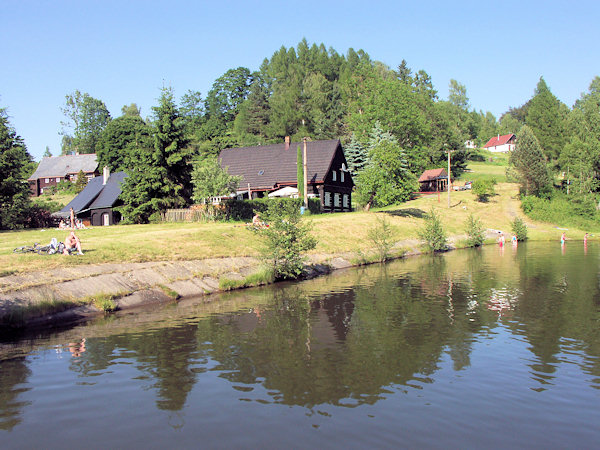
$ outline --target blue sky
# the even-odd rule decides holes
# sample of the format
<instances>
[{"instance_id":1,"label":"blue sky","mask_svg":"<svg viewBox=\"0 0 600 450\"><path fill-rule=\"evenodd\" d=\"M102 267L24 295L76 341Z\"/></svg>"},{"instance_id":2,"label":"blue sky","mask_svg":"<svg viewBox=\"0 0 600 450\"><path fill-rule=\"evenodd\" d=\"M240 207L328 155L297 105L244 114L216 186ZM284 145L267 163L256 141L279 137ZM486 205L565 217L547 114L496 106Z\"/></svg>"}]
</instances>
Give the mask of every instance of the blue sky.
<instances>
[{"instance_id":1,"label":"blue sky","mask_svg":"<svg viewBox=\"0 0 600 450\"><path fill-rule=\"evenodd\" d=\"M178 99L189 90L198 90L205 96L215 79L231 68L242 66L255 70L281 46L295 47L303 37L310 43L323 44L343 54L350 48L365 50L373 58L395 69L404 58L413 71L423 69L429 73L441 98L447 98L449 79L455 79L465 85L472 109L492 112L497 118L511 106L520 106L532 96L539 77L543 76L553 93L570 107L600 71L600 2L584 0L570 3L565 1L370 1L251 1L57 0L53 1L3 0L0 5L2 56L0 67L0 107L7 108L11 123L23 138L31 154L39 161L47 145L55 156L60 154L60 130L65 96L77 89L105 102L113 117L119 116L123 104L138 103L144 117L150 115L163 86L172 86Z\"/></svg>"}]
</instances>

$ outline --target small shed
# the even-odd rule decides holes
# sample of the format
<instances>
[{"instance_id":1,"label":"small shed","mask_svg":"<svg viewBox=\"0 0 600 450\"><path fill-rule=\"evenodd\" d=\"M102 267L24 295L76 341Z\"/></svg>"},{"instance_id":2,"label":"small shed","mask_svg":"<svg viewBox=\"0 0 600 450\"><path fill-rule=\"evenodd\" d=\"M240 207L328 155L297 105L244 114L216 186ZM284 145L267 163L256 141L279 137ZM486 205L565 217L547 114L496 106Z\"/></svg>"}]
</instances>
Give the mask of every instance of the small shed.
<instances>
[{"instance_id":1,"label":"small shed","mask_svg":"<svg viewBox=\"0 0 600 450\"><path fill-rule=\"evenodd\" d=\"M448 175L445 169L441 168L436 169L429 169L424 171L418 180L420 184L420 192L437 192L446 190L448 185Z\"/></svg>"},{"instance_id":2,"label":"small shed","mask_svg":"<svg viewBox=\"0 0 600 450\"><path fill-rule=\"evenodd\" d=\"M121 217L114 207L123 203L119 201L119 196L122 191L121 184L127 175L125 172L109 173L106 167L103 176L91 179L81 193L77 195L74 199L61 210L52 216L62 218L68 218L72 207L77 218L82 220L86 225L99 226L113 225L119 222Z\"/></svg>"}]
</instances>

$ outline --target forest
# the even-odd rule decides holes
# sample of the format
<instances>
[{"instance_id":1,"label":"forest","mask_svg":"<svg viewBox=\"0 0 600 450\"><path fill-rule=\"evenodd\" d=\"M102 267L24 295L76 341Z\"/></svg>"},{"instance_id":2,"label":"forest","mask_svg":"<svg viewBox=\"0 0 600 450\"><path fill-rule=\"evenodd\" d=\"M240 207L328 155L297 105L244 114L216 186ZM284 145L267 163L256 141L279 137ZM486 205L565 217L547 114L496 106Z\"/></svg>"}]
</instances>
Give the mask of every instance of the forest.
<instances>
[{"instance_id":1,"label":"forest","mask_svg":"<svg viewBox=\"0 0 600 450\"><path fill-rule=\"evenodd\" d=\"M231 181L214 162L221 149L279 142L289 135L294 140L340 139L356 184L356 199L359 205L383 206L408 200L417 187L416 179L425 168L444 167L449 151L454 178L463 172L469 159L477 156L464 143L471 140L480 148L493 136L513 133L517 135L517 148L510 156L509 178L520 184L522 196L540 199L527 202L529 212L544 207L542 202L570 195L571 203L579 205L578 214L595 216L600 186L600 78L596 77L571 108L554 96L542 76L522 105L509 108L498 120L491 112L475 111L470 105L466 87L457 80L450 80L448 99L440 99L431 78L424 70L411 69L405 59L395 68L371 59L366 51L350 49L344 54L303 40L294 48L280 48L255 71L242 67L232 68L216 79L208 92L188 91L177 99L172 87L163 88L150 116L143 118L136 103L123 106L120 117L112 118L103 101L78 90L66 95L62 128L62 153L97 153L100 166L108 165L112 171L125 170L128 174L124 191L122 212L125 222L142 223L156 220L165 209L185 206L231 185ZM0 189L0 229L32 226L30 207L22 185L36 165L3 111L0 121L0 167L3 183ZM208 176L223 181L212 186L210 193L203 184Z\"/></svg>"}]
</instances>

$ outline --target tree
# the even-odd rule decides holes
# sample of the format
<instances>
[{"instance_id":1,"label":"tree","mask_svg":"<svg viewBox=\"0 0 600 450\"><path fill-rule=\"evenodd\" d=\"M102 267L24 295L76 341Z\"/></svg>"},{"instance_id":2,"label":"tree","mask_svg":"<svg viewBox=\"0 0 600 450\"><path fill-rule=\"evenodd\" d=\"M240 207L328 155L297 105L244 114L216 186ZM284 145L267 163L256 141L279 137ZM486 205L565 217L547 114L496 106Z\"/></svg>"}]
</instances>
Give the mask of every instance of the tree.
<instances>
[{"instance_id":1,"label":"tree","mask_svg":"<svg viewBox=\"0 0 600 450\"><path fill-rule=\"evenodd\" d=\"M566 142L567 137L566 132L566 120L568 113L568 107L557 99L550 91L542 76L537 85L534 96L530 101L528 108L525 122L530 128L538 140L543 153L549 160L556 161L558 158Z\"/></svg>"},{"instance_id":2,"label":"tree","mask_svg":"<svg viewBox=\"0 0 600 450\"><path fill-rule=\"evenodd\" d=\"M126 114L111 121L102 132L97 152L97 156L99 167L107 166L113 171L118 171L128 169L130 160L129 155L134 148L147 148L152 146L151 128L138 116ZM136 161L131 161L134 165Z\"/></svg>"},{"instance_id":3,"label":"tree","mask_svg":"<svg viewBox=\"0 0 600 450\"><path fill-rule=\"evenodd\" d=\"M158 106L152 108L155 116L154 125L154 144L157 163L166 169L167 178L175 188L172 194L174 202L183 204L187 202L191 196L191 167L189 163L191 159L192 153L188 146L188 141L185 136L184 129L184 123L181 121L179 111L175 103L172 89L163 87Z\"/></svg>"},{"instance_id":4,"label":"tree","mask_svg":"<svg viewBox=\"0 0 600 450\"><path fill-rule=\"evenodd\" d=\"M408 200L416 188L416 177L409 171L405 153L392 135L383 131L379 125L373 128L369 144L369 161L365 169L359 173L356 181L358 202L367 210L374 206L384 206Z\"/></svg>"},{"instance_id":5,"label":"tree","mask_svg":"<svg viewBox=\"0 0 600 450\"><path fill-rule=\"evenodd\" d=\"M191 170L188 162L190 158L190 151L186 146L187 142L184 137L182 127L177 108L174 102L172 89L163 88L158 106L153 108L155 115L155 120L153 124L154 146L132 146L124 163L128 177L124 180L121 198L125 204L117 209L122 215L125 223L145 223L149 221L159 220L161 213L168 208L183 207L191 196Z\"/></svg>"},{"instance_id":6,"label":"tree","mask_svg":"<svg viewBox=\"0 0 600 450\"><path fill-rule=\"evenodd\" d=\"M66 95L66 106L61 109L69 121L62 122L63 129L61 133L70 139L63 139L63 146L62 153L66 154L73 151L84 154L89 153L96 153L101 134L103 130L110 121L110 114L105 105L101 100L96 99L85 93L76 90L71 94Z\"/></svg>"},{"instance_id":7,"label":"tree","mask_svg":"<svg viewBox=\"0 0 600 450\"><path fill-rule=\"evenodd\" d=\"M207 94L206 103L207 114L211 118L227 123L232 122L239 110L240 106L248 96L251 83L251 78L249 69L242 67L229 70L215 81L211 89Z\"/></svg>"},{"instance_id":8,"label":"tree","mask_svg":"<svg viewBox=\"0 0 600 450\"><path fill-rule=\"evenodd\" d=\"M77 177L75 183L75 193L79 193L84 189L88 182L88 180L83 170L80 170L77 175Z\"/></svg>"},{"instance_id":9,"label":"tree","mask_svg":"<svg viewBox=\"0 0 600 450\"><path fill-rule=\"evenodd\" d=\"M269 226L265 228L258 228L253 230L265 239L265 247L262 252L262 257L272 269L275 279L294 279L303 274L305 258L303 253L316 247L317 240L310 235L311 225L302 219L299 201L270 201L267 210L261 213L261 217Z\"/></svg>"},{"instance_id":10,"label":"tree","mask_svg":"<svg viewBox=\"0 0 600 450\"><path fill-rule=\"evenodd\" d=\"M538 140L529 126L524 125L519 132L515 149L510 155L509 160L509 168L514 168L517 179L521 185L521 191L526 195L532 195L539 196L549 190L551 185L551 181L546 164L546 159L542 151Z\"/></svg>"},{"instance_id":11,"label":"tree","mask_svg":"<svg viewBox=\"0 0 600 450\"><path fill-rule=\"evenodd\" d=\"M455 106L463 110L468 110L469 102L466 91L466 87L464 85L453 79L451 79L449 83L449 92L448 101Z\"/></svg>"},{"instance_id":12,"label":"tree","mask_svg":"<svg viewBox=\"0 0 600 450\"><path fill-rule=\"evenodd\" d=\"M476 180L472 183L472 192L476 195L478 202L487 202L491 196L495 195L494 187L496 184L496 178L484 178Z\"/></svg>"},{"instance_id":13,"label":"tree","mask_svg":"<svg viewBox=\"0 0 600 450\"><path fill-rule=\"evenodd\" d=\"M51 157L53 156L50 150L49 146L46 146L45 151L43 155L43 157Z\"/></svg>"},{"instance_id":14,"label":"tree","mask_svg":"<svg viewBox=\"0 0 600 450\"><path fill-rule=\"evenodd\" d=\"M368 151L366 147L359 141L354 133L352 133L350 142L347 146L346 144L344 152L348 164L348 168L354 177L361 171L365 168L368 161Z\"/></svg>"},{"instance_id":15,"label":"tree","mask_svg":"<svg viewBox=\"0 0 600 450\"><path fill-rule=\"evenodd\" d=\"M572 189L570 193L574 192L585 195L600 190L600 77L595 77L591 84L587 93L583 93L568 117L568 126L571 136L560 155L559 163Z\"/></svg>"},{"instance_id":16,"label":"tree","mask_svg":"<svg viewBox=\"0 0 600 450\"><path fill-rule=\"evenodd\" d=\"M202 159L197 159L194 163L194 168L192 173L193 193L193 199L195 203L200 203L212 197L224 196L236 191L242 178L241 176L234 176L229 174L226 168L222 168L217 158L213 157L209 157Z\"/></svg>"},{"instance_id":17,"label":"tree","mask_svg":"<svg viewBox=\"0 0 600 450\"><path fill-rule=\"evenodd\" d=\"M28 211L30 207L30 190L26 180L33 171L35 164L22 139L10 125L4 109L0 108L0 229L13 229L22 228L27 222Z\"/></svg>"},{"instance_id":18,"label":"tree","mask_svg":"<svg viewBox=\"0 0 600 450\"><path fill-rule=\"evenodd\" d=\"M122 116L131 117L141 117L141 110L137 105L136 103L132 103L129 105L124 105L121 109Z\"/></svg>"}]
</instances>

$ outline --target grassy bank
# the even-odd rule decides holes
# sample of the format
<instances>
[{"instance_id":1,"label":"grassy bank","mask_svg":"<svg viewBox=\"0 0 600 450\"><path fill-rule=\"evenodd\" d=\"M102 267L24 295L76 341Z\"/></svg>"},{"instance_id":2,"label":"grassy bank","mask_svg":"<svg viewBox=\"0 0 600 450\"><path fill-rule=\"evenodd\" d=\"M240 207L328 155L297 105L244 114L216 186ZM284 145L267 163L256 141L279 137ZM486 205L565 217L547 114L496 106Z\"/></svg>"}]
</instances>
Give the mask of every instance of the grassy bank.
<instances>
[{"instance_id":1,"label":"grassy bank","mask_svg":"<svg viewBox=\"0 0 600 450\"><path fill-rule=\"evenodd\" d=\"M202 259L216 257L243 256L255 256L259 254L260 243L256 235L247 230L243 223L163 223L146 225L122 225L107 227L97 227L79 231L85 255L75 256L24 254L13 254L14 247L36 243L47 243L55 236L60 242L65 239L67 232L58 229L0 232L0 276L29 271L85 264ZM561 232L551 224L531 221L522 214L517 196L517 185L501 182L496 187L496 194L486 203L477 202L473 193L469 191L451 192L451 208L448 208L447 193L435 194L395 206L369 212L358 211L350 213L328 214L310 216L318 242L314 253L328 253L366 252L374 246L368 236L368 231L378 226L377 217L384 215L392 226L391 238L394 242L416 240L418 229L423 226L425 214L433 208L440 214L447 234L456 236L464 234L466 218L472 213L481 219L485 227L510 232L511 221L517 216L523 217L529 226L531 239L558 239ZM584 230L570 230L569 237L574 239L583 237Z\"/></svg>"}]
</instances>

